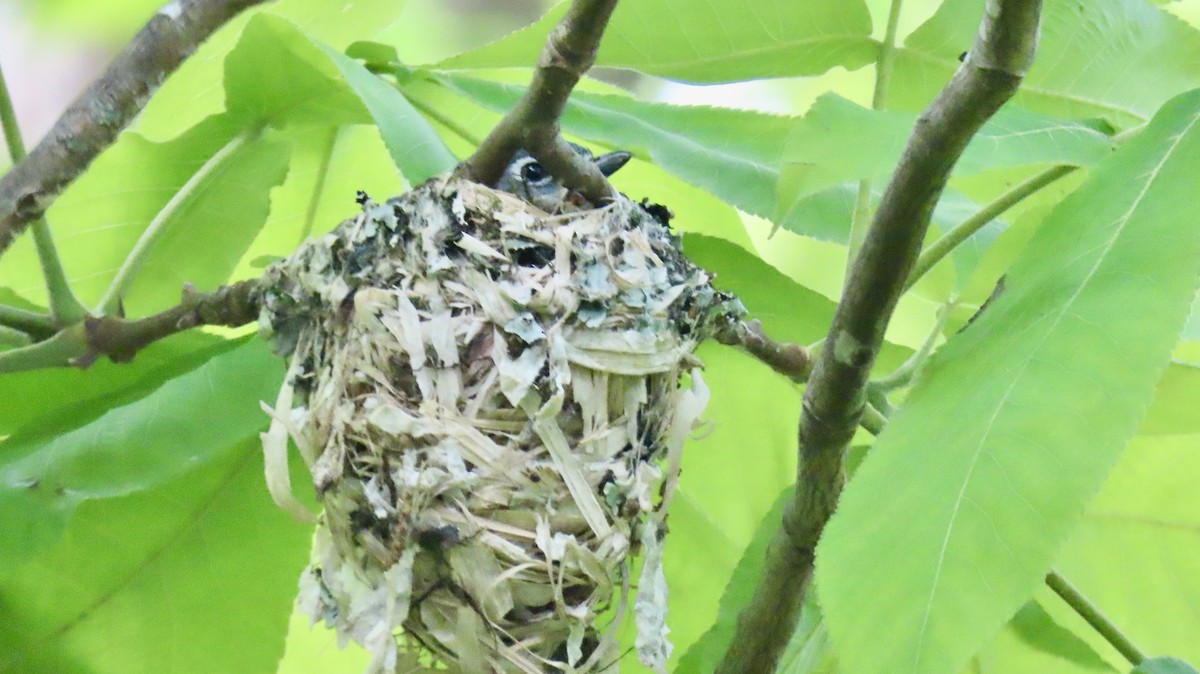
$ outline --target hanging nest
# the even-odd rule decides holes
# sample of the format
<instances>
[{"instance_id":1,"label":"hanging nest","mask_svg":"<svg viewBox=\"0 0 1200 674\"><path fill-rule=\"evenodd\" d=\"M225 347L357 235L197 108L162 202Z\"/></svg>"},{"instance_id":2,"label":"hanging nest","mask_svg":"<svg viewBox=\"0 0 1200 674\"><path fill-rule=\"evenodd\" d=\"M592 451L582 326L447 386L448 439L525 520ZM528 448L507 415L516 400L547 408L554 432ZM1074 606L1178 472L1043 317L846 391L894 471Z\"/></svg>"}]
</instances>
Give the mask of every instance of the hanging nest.
<instances>
[{"instance_id":1,"label":"hanging nest","mask_svg":"<svg viewBox=\"0 0 1200 674\"><path fill-rule=\"evenodd\" d=\"M470 672L616 671L616 630L627 610L631 556L640 549L643 559L636 605L639 657L660 671L670 652L665 626L666 586L660 563L666 511L678 478L680 450L708 399L693 351L698 342L741 313L737 301L711 288L709 275L682 256L678 240L666 227L667 210L622 199L604 208L551 216L510 195L454 178L442 176L383 204L360 195L363 213L268 270L261 320L291 363L264 442L269 485L278 503L300 515L308 514L292 497L286 469L287 437L292 437L308 465L323 506L311 563L301 581L300 607L373 653L371 671L388 672L425 668Z\"/></svg>"}]
</instances>

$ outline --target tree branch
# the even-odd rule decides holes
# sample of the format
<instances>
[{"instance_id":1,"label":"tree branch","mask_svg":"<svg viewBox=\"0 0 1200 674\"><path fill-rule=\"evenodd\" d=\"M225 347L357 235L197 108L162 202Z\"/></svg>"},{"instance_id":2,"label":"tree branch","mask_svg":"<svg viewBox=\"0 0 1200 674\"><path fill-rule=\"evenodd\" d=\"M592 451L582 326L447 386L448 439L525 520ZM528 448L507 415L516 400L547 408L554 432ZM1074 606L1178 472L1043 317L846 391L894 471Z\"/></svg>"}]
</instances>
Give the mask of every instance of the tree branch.
<instances>
[{"instance_id":1,"label":"tree branch","mask_svg":"<svg viewBox=\"0 0 1200 674\"><path fill-rule=\"evenodd\" d=\"M812 357L808 350L801 345L775 342L763 332L759 322L755 320L749 323L737 322L724 327L713 337L721 344L740 347L754 357L774 370L798 383L804 383L809 377L812 367Z\"/></svg>"},{"instance_id":2,"label":"tree branch","mask_svg":"<svg viewBox=\"0 0 1200 674\"><path fill-rule=\"evenodd\" d=\"M460 164L457 173L481 184L492 185L499 180L506 166L518 150L525 149L566 186L596 205L610 201L617 194L595 164L578 155L560 135L559 121L570 93L579 80L595 62L601 38L618 0L574 0L567 14L551 33L540 57L530 86L520 101L493 129L471 157Z\"/></svg>"},{"instance_id":3,"label":"tree branch","mask_svg":"<svg viewBox=\"0 0 1200 674\"><path fill-rule=\"evenodd\" d=\"M0 180L0 255L30 223L39 218L66 186L75 180L99 153L113 142L118 134L138 113L167 76L215 30L237 13L264 0L176 0L161 9L133 39L97 81L67 109L47 135L29 155Z\"/></svg>"},{"instance_id":4,"label":"tree branch","mask_svg":"<svg viewBox=\"0 0 1200 674\"><path fill-rule=\"evenodd\" d=\"M0 374L51 367L72 366L86 368L103 355L115 362L129 362L140 349L153 342L181 331L204 325L236 327L254 322L259 316L261 280L253 279L221 287L210 293L199 293L190 285L185 286L180 304L167 310L142 319L128 320L115 316L87 316L81 323L67 327L46 340L27 346L0 353Z\"/></svg>"},{"instance_id":5,"label":"tree branch","mask_svg":"<svg viewBox=\"0 0 1200 674\"><path fill-rule=\"evenodd\" d=\"M881 345L888 322L916 260L935 205L959 156L978 129L1015 93L1033 58L1041 0L989 0L976 42L957 72L918 120L855 261L824 346L819 355L805 393L799 431L800 463L794 500L785 508L782 528L770 544L760 582L752 599L739 617L735 640L717 670L721 673L773 671L791 635L811 581L817 541L835 507L844 481L843 455L865 411L867 379Z\"/></svg>"}]
</instances>

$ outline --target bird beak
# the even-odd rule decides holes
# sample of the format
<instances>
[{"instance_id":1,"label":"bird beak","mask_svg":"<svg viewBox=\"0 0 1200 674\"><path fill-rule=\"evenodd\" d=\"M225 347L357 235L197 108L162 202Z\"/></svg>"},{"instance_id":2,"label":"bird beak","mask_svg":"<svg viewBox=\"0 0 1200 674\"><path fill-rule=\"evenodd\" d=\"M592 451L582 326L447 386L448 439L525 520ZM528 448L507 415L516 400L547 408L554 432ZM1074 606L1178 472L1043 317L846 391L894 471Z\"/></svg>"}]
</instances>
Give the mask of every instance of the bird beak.
<instances>
[{"instance_id":1,"label":"bird beak","mask_svg":"<svg viewBox=\"0 0 1200 674\"><path fill-rule=\"evenodd\" d=\"M626 151L615 151L594 158L594 162L605 177L610 176L626 164L632 157L631 153Z\"/></svg>"}]
</instances>

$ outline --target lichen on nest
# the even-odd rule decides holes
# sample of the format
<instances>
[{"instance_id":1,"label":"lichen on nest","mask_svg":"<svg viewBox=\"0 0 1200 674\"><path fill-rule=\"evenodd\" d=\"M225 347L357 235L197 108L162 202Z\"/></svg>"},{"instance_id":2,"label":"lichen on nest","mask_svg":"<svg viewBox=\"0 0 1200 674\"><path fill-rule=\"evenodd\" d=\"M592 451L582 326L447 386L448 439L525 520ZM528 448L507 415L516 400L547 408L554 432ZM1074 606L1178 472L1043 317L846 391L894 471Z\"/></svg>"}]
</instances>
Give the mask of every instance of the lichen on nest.
<instances>
[{"instance_id":1,"label":"lichen on nest","mask_svg":"<svg viewBox=\"0 0 1200 674\"><path fill-rule=\"evenodd\" d=\"M621 199L604 208L551 216L505 193L442 176L383 204L361 197L364 212L267 270L261 322L291 362L264 441L269 486L279 505L304 516L287 482L286 447L290 436L308 465L323 506L311 563L301 581L300 606L372 652L371 671L388 672L435 666L466 672L614 671L618 656L614 636L627 610L631 556L641 547L643 562L636 605L639 658L659 670L671 652L665 626L666 586L660 565L666 513L678 476L680 451L708 399L693 348L716 328L740 316L740 303L710 286L711 276L684 258L661 210Z\"/></svg>"}]
</instances>

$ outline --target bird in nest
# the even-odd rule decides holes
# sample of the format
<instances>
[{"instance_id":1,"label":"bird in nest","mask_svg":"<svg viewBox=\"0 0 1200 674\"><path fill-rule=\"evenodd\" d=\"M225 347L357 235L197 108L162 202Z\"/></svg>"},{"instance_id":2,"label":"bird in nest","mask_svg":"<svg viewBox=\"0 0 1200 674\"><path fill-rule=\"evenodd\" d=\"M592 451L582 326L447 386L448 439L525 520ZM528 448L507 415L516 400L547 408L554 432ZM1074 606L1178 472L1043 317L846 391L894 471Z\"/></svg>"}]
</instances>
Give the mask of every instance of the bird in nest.
<instances>
[{"instance_id":1,"label":"bird in nest","mask_svg":"<svg viewBox=\"0 0 1200 674\"><path fill-rule=\"evenodd\" d=\"M515 154L494 187L499 190L513 194L549 213L561 212L567 204L572 203L570 191L547 171L530 153L523 149ZM616 151L596 156L588 149L572 142L571 147L580 155L593 161L605 177L610 176L627 163L633 155L627 151Z\"/></svg>"}]
</instances>

